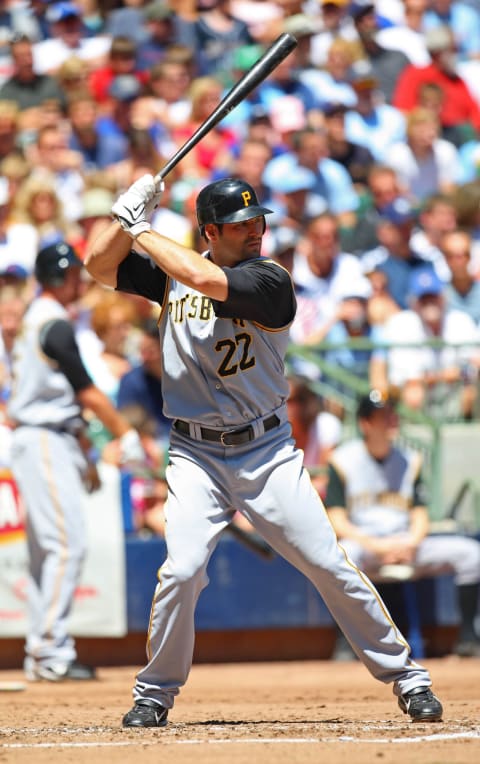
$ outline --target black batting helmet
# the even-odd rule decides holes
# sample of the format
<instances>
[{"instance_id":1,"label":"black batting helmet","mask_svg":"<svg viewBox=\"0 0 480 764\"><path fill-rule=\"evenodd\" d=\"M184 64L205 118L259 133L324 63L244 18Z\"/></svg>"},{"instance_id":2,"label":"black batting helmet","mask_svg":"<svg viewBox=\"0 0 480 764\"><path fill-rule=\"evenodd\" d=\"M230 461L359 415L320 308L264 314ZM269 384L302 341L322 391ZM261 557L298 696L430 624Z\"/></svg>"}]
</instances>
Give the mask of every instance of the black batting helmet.
<instances>
[{"instance_id":1,"label":"black batting helmet","mask_svg":"<svg viewBox=\"0 0 480 764\"><path fill-rule=\"evenodd\" d=\"M232 178L227 178L212 183L202 189L197 198L196 205L197 218L202 234L204 225L210 223L218 224L242 222L257 217L272 213L274 211L259 205L255 190L247 183L241 180Z\"/></svg>"},{"instance_id":2,"label":"black batting helmet","mask_svg":"<svg viewBox=\"0 0 480 764\"><path fill-rule=\"evenodd\" d=\"M73 267L82 267L82 262L77 256L74 250L68 243L61 241L43 248L38 252L35 263L34 272L35 277L41 285L60 286L64 281L67 270Z\"/></svg>"}]
</instances>

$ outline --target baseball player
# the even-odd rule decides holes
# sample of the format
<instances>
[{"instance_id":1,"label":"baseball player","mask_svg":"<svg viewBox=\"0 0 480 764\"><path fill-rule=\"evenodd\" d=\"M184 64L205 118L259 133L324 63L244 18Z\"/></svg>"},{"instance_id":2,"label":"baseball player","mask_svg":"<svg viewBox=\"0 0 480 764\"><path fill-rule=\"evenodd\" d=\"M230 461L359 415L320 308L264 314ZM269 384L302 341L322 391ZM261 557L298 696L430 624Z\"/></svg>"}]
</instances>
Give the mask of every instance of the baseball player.
<instances>
[{"instance_id":1,"label":"baseball player","mask_svg":"<svg viewBox=\"0 0 480 764\"><path fill-rule=\"evenodd\" d=\"M90 379L81 360L66 306L78 297L82 264L69 244L62 242L43 248L37 255L34 272L42 290L29 306L13 350L13 388L7 411L14 427L12 442L12 470L26 508L26 528L29 557L29 579L27 605L29 622L24 669L28 680L93 679L95 670L78 662L73 638L68 634L67 622L85 553L86 538L82 513L83 478L87 477L88 462L86 455L89 443L84 433L83 409L92 410L114 436L121 438L123 461L143 460L144 454L137 434Z\"/></svg>"},{"instance_id":2,"label":"baseball player","mask_svg":"<svg viewBox=\"0 0 480 764\"><path fill-rule=\"evenodd\" d=\"M374 587L346 556L338 544L322 503L303 465L303 452L295 447L286 410L288 387L284 374L284 358L296 305L290 274L281 266L259 255L269 209L259 205L254 188L241 180L227 178L207 185L198 195L196 206L198 222L209 249L201 254L177 244L149 228L149 217L161 195L151 174L138 179L111 207L115 219L88 251L85 265L91 274L105 285L144 296L162 305L159 323L163 362L162 381L165 413L173 420L167 471L168 495L165 508L168 557L160 569L153 601L147 644L148 663L138 674L133 692L134 706L123 718L124 727L162 727L190 671L194 642L194 611L201 590L208 584L207 565L222 532L239 509L268 543L313 582L341 627L353 643L367 668L379 681L391 682L401 708L414 720L440 720L443 708L432 692L429 672L409 658L410 648L390 618Z\"/></svg>"},{"instance_id":3,"label":"baseball player","mask_svg":"<svg viewBox=\"0 0 480 764\"><path fill-rule=\"evenodd\" d=\"M402 574L409 577L425 576L451 572L455 575L461 619L461 628L455 652L463 656L480 656L480 643L475 632L474 622L478 609L480 586L480 543L475 539L457 534L428 535L429 527L426 488L421 475L422 457L419 452L392 444L398 424L393 402L383 397L378 390L373 390L359 401L357 413L361 437L347 441L333 451L330 462L328 486L325 502L331 521L343 548L355 563L373 578L391 579Z\"/></svg>"}]
</instances>

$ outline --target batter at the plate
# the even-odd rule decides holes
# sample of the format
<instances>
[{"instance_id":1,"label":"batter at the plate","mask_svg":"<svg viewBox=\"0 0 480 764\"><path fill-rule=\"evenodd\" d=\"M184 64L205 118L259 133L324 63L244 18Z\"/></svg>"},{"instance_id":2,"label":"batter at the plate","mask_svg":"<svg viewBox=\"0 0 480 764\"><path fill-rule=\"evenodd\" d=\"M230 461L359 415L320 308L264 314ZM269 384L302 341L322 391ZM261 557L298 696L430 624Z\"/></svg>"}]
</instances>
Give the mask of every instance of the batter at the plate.
<instances>
[{"instance_id":1,"label":"batter at the plate","mask_svg":"<svg viewBox=\"0 0 480 764\"><path fill-rule=\"evenodd\" d=\"M238 179L226 179L207 185L197 197L197 219L208 248L203 255L179 245L151 229L148 218L162 196L152 176L146 174L121 195L112 209L115 219L92 246L85 263L90 273L103 284L147 297L163 306L158 328L163 356L162 382L166 413L173 421L167 476L166 530L167 558L159 570L148 634L148 662L136 677L133 707L123 718L124 727L164 726L177 694L188 678L194 645L194 611L200 592L207 583L206 566L221 534L237 510L243 513L269 544L312 581L348 639L360 650L365 667L381 682L392 683L401 709L415 721L438 721L443 707L430 690L431 680L427 670L410 659L410 648L392 620L374 587L347 557L337 540L322 504L303 465L303 452L295 447L286 413L287 384L284 375L284 355L296 306L291 277L281 266L260 256L268 209L259 206L254 188Z\"/></svg>"}]
</instances>

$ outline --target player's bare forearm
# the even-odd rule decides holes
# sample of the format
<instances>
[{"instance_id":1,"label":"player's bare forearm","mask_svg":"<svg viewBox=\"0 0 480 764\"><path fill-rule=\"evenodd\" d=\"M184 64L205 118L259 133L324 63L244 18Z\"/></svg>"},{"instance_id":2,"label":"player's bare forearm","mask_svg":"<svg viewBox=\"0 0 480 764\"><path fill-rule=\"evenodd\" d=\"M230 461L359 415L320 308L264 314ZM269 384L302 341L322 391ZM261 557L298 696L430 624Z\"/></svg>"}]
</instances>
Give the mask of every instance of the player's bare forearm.
<instances>
[{"instance_id":1,"label":"player's bare forearm","mask_svg":"<svg viewBox=\"0 0 480 764\"><path fill-rule=\"evenodd\" d=\"M215 300L224 301L228 295L228 288L227 279L223 270L209 260L200 256L198 252L181 245L153 230L149 230L139 235L137 240L141 244L142 248L158 266L163 271L169 276L185 285L190 287Z\"/></svg>"},{"instance_id":2,"label":"player's bare forearm","mask_svg":"<svg viewBox=\"0 0 480 764\"><path fill-rule=\"evenodd\" d=\"M93 278L106 286L115 288L117 284L117 270L119 265L128 255L132 247L132 239L121 227L118 222L115 221L102 231L89 248L84 261L84 266Z\"/></svg>"},{"instance_id":3,"label":"player's bare forearm","mask_svg":"<svg viewBox=\"0 0 480 764\"><path fill-rule=\"evenodd\" d=\"M92 411L114 437L120 437L130 430L131 426L128 422L113 405L108 397L98 388L94 385L90 385L77 393L77 397L82 408Z\"/></svg>"}]
</instances>

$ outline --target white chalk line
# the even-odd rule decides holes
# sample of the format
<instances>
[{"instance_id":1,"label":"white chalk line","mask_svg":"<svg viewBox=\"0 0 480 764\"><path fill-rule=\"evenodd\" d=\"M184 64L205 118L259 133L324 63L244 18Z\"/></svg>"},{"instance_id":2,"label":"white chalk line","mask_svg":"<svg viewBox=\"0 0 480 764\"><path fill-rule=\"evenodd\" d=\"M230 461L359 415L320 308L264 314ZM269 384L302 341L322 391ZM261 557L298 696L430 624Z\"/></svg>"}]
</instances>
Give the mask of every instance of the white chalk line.
<instances>
[{"instance_id":1,"label":"white chalk line","mask_svg":"<svg viewBox=\"0 0 480 764\"><path fill-rule=\"evenodd\" d=\"M352 736L299 738L228 738L208 740L204 739L174 740L166 738L153 740L94 742L22 743L1 743L0 748L7 749L46 749L95 748L126 747L156 745L160 742L167 745L245 745L294 745L346 743L383 745L424 743L465 739L480 739L480 730L451 733L443 733L397 738L375 738L365 739Z\"/></svg>"}]
</instances>

